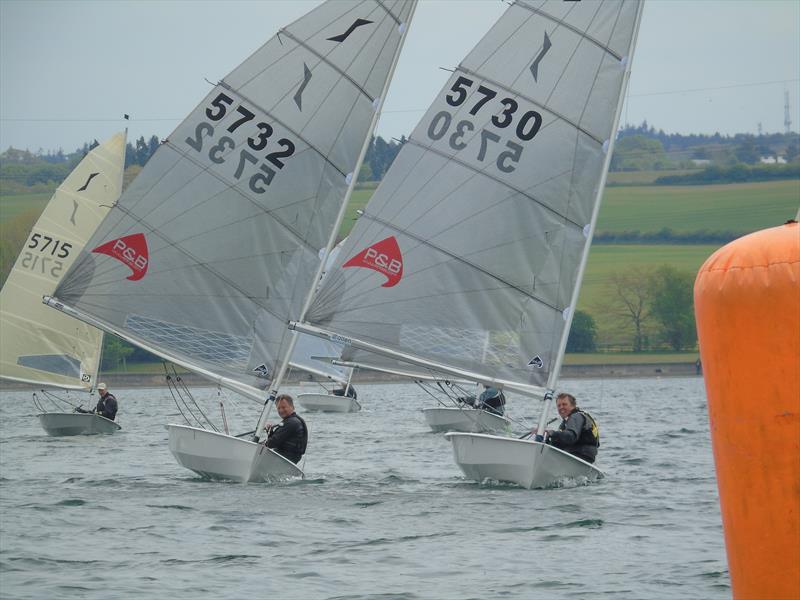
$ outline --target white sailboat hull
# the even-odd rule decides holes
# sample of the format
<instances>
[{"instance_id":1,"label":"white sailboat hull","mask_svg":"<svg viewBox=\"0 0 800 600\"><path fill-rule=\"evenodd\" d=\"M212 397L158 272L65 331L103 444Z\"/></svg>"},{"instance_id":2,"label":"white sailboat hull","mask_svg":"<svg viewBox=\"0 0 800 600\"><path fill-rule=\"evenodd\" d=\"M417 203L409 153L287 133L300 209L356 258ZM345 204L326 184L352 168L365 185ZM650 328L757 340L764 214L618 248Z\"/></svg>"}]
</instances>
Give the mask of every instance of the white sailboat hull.
<instances>
[{"instance_id":1,"label":"white sailboat hull","mask_svg":"<svg viewBox=\"0 0 800 600\"><path fill-rule=\"evenodd\" d=\"M116 431L121 429L120 425L111 420L96 414L66 412L68 413L51 412L49 413L41 413L37 415L43 428L48 435L53 437L81 435L112 434Z\"/></svg>"},{"instance_id":2,"label":"white sailboat hull","mask_svg":"<svg viewBox=\"0 0 800 600\"><path fill-rule=\"evenodd\" d=\"M169 433L169 448L180 465L206 478L238 482L261 482L274 481L297 477L304 477L303 471L295 464L262 444L220 433L183 425L169 424L167 428Z\"/></svg>"},{"instance_id":3,"label":"white sailboat hull","mask_svg":"<svg viewBox=\"0 0 800 600\"><path fill-rule=\"evenodd\" d=\"M464 432L497 432L509 430L511 421L505 417L493 414L486 411L472 408L446 407L436 407L422 410L427 424L435 432L445 432L449 431Z\"/></svg>"},{"instance_id":4,"label":"white sailboat hull","mask_svg":"<svg viewBox=\"0 0 800 600\"><path fill-rule=\"evenodd\" d=\"M348 397L315 393L308 393L304 394L300 394L296 397L296 401L306 410L311 411L348 413L349 412L357 412L361 410L361 406L355 399Z\"/></svg>"},{"instance_id":5,"label":"white sailboat hull","mask_svg":"<svg viewBox=\"0 0 800 600\"><path fill-rule=\"evenodd\" d=\"M449 433L444 436L452 442L455 461L468 478L480 481L487 479L515 483L527 489L554 487L562 484L569 480L580 482L591 482L603 477L603 473L594 466L562 450L540 442L472 433Z\"/></svg>"}]
</instances>

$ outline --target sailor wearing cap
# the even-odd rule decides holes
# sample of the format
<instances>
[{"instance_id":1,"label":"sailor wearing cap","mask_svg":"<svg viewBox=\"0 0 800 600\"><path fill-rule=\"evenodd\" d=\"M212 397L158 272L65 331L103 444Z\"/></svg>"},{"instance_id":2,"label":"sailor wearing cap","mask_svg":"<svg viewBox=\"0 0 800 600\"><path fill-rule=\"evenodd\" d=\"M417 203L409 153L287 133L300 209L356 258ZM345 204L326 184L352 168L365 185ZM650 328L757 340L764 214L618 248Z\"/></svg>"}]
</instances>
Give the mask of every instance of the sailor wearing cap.
<instances>
[{"instance_id":1,"label":"sailor wearing cap","mask_svg":"<svg viewBox=\"0 0 800 600\"><path fill-rule=\"evenodd\" d=\"M117 401L114 395L109 392L106 383L99 383L97 389L100 396L94 412L99 415L114 421L118 408Z\"/></svg>"}]
</instances>

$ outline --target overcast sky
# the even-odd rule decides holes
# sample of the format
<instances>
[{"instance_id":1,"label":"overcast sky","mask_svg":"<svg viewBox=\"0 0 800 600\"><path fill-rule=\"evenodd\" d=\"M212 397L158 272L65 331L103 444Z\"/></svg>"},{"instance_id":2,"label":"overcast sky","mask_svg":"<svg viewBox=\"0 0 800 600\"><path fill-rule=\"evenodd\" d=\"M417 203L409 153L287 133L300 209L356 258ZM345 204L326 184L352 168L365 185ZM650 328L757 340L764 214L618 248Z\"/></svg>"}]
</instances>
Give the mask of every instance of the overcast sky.
<instances>
[{"instance_id":1,"label":"overcast sky","mask_svg":"<svg viewBox=\"0 0 800 600\"><path fill-rule=\"evenodd\" d=\"M57 149L71 150L94 138L102 140L124 127L123 112L131 115L129 136L167 136L209 91L208 81L217 82L282 27L317 5L319 1L131 1L0 0L0 148ZM643 16L628 97L621 122L640 123L643 119L668 132L727 133L756 132L760 121L764 132L784 131L784 89L789 91L793 131L799 130L798 77L800 70L800 3L796 0L648 0ZM377 132L387 138L409 133L450 75L439 67L454 68L508 6L499 0L422 0L417 9Z\"/></svg>"}]
</instances>

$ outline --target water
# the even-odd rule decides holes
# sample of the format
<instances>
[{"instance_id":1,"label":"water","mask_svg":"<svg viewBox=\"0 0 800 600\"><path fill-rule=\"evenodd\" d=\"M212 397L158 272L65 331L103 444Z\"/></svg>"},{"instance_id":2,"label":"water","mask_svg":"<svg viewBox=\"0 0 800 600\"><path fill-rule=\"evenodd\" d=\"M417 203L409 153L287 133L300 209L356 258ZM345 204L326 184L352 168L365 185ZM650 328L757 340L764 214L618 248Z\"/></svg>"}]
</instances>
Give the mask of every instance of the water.
<instances>
[{"instance_id":1,"label":"water","mask_svg":"<svg viewBox=\"0 0 800 600\"><path fill-rule=\"evenodd\" d=\"M280 484L229 484L204 481L176 464L168 449L165 422L182 422L166 389L116 389L123 431L111 436L48 438L39 425L27 392L2 392L0 404L0 598L233 598L274 596L280 598L593 598L730 598L730 591L702 380L692 379L568 381L564 384L599 421L603 440L598 463L608 477L593 485L540 491L465 480L453 461L451 447L441 434L428 433L420 411L431 400L414 385L359 385L363 411L356 414L308 414L312 437L305 469L308 479ZM251 428L259 407L245 402L235 411L229 400L225 407L237 433ZM510 397L511 415L534 421L538 409L523 399ZM210 415L219 416L215 389L196 390Z\"/></svg>"}]
</instances>

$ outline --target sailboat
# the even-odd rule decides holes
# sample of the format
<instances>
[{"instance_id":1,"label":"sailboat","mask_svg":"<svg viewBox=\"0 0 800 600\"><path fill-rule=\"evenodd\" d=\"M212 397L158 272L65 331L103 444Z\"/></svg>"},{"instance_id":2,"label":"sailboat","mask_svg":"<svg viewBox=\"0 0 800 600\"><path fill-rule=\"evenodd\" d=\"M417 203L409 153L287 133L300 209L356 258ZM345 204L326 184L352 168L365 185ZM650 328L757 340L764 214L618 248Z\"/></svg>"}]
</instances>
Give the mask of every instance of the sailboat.
<instances>
[{"instance_id":1,"label":"sailboat","mask_svg":"<svg viewBox=\"0 0 800 600\"><path fill-rule=\"evenodd\" d=\"M260 436L293 352L295 335L287 329L287 321L303 317L315 293L325 260L319 260L318 249L330 252L377 120L416 2L401 0L328 0L283 29L219 82L162 144L107 217L47 304L112 333L222 386L264 403L254 434ZM169 424L169 447L179 464L206 477L237 481L261 481L304 474L295 464L245 434L238 437L187 425Z\"/></svg>"},{"instance_id":2,"label":"sailboat","mask_svg":"<svg viewBox=\"0 0 800 600\"><path fill-rule=\"evenodd\" d=\"M297 331L325 337L346 345L344 358L359 362L364 353L378 354L399 365L417 365L446 376L462 378L544 401L536 435L542 436L556 387L607 173L642 9L639 1L565 2L516 0L461 63L415 129L361 215L305 318L289 325ZM509 481L527 488L557 485L566 478L592 481L604 475L597 467L545 443L487 434L450 432L455 461L469 479Z\"/></svg>"},{"instance_id":3,"label":"sailboat","mask_svg":"<svg viewBox=\"0 0 800 600\"><path fill-rule=\"evenodd\" d=\"M318 358L338 357L341 351L341 347L318 337L298 334L297 342L289 366L338 383L342 390L341 394L331 393L326 388L323 392L306 392L298 394L295 400L305 409L309 411L345 413L357 412L361 410L361 405L354 396L351 385L354 368L338 366L329 360L323 361Z\"/></svg>"},{"instance_id":4,"label":"sailboat","mask_svg":"<svg viewBox=\"0 0 800 600\"><path fill-rule=\"evenodd\" d=\"M52 409L34 394L40 423L50 436L113 433L121 428L118 424L97 414L62 411L70 404L46 389L91 391L95 386L100 363L103 333L94 327L48 309L41 302L42 295L51 294L121 193L125 158L126 132L120 132L90 151L59 186L35 224L0 293L0 378L39 386L56 409Z\"/></svg>"}]
</instances>

